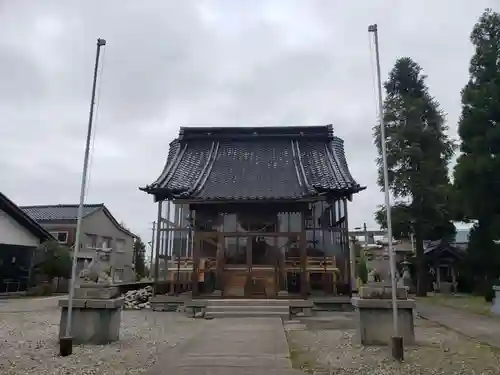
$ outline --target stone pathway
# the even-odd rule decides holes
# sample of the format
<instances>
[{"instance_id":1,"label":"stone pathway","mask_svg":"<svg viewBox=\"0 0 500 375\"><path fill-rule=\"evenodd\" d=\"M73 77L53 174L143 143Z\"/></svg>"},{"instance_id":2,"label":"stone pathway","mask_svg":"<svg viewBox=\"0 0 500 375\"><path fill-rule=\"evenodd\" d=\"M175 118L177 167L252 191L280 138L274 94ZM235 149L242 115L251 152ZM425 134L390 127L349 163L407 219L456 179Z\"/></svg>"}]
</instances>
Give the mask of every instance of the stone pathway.
<instances>
[{"instance_id":1,"label":"stone pathway","mask_svg":"<svg viewBox=\"0 0 500 375\"><path fill-rule=\"evenodd\" d=\"M44 297L28 298L20 298L0 299L0 313L17 313L37 311L46 310L58 310L58 299L66 297L63 295L59 295L57 296Z\"/></svg>"},{"instance_id":2,"label":"stone pathway","mask_svg":"<svg viewBox=\"0 0 500 375\"><path fill-rule=\"evenodd\" d=\"M424 318L435 322L441 325L458 332L478 341L495 347L500 349L500 320L495 319L480 315L461 311L450 307L433 305L423 302L417 302L417 311L420 316Z\"/></svg>"},{"instance_id":3,"label":"stone pathway","mask_svg":"<svg viewBox=\"0 0 500 375\"><path fill-rule=\"evenodd\" d=\"M181 375L185 374L200 375L225 374L237 375L256 374L285 375L302 374L302 372L292 369L289 357L289 351L282 323L279 318L226 318L207 321L206 327L202 332L174 350L159 359L155 367L147 375Z\"/></svg>"}]
</instances>

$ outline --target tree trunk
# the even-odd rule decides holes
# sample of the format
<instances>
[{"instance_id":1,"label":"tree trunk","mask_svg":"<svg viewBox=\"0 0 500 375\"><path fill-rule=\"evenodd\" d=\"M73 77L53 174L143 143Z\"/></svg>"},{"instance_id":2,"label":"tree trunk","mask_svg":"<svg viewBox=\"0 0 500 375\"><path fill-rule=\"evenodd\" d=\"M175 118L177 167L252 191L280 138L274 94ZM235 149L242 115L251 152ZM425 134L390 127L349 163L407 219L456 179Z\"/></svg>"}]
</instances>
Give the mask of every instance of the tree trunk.
<instances>
[{"instance_id":1,"label":"tree trunk","mask_svg":"<svg viewBox=\"0 0 500 375\"><path fill-rule=\"evenodd\" d=\"M419 297L423 297L427 296L428 285L427 284L427 268L425 263L424 254L423 240L422 235L422 228L420 223L416 223L415 228L416 255L417 265L417 286L416 295Z\"/></svg>"}]
</instances>

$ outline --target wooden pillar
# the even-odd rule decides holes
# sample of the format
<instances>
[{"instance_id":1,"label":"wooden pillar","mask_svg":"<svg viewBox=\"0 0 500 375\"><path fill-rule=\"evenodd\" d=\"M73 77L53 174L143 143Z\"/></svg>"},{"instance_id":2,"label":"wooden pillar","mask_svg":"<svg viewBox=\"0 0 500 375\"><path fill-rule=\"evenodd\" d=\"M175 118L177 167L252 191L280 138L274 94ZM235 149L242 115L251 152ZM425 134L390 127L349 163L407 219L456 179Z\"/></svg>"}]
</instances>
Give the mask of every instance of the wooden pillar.
<instances>
[{"instance_id":1,"label":"wooden pillar","mask_svg":"<svg viewBox=\"0 0 500 375\"><path fill-rule=\"evenodd\" d=\"M157 293L158 286L159 266L159 259L161 243L160 244L161 236L161 232L160 227L161 229L162 213L162 201L158 201L157 222L158 227L156 234L156 249L154 269L154 283L153 294L156 295Z\"/></svg>"},{"instance_id":2,"label":"wooden pillar","mask_svg":"<svg viewBox=\"0 0 500 375\"><path fill-rule=\"evenodd\" d=\"M191 277L192 289L192 296L198 296L199 294L198 282L199 280L199 257L200 251L199 251L202 239L197 237L195 243L194 241L193 254L193 269Z\"/></svg>"},{"instance_id":3,"label":"wooden pillar","mask_svg":"<svg viewBox=\"0 0 500 375\"><path fill-rule=\"evenodd\" d=\"M224 258L225 247L224 244L225 238L221 233L217 233L217 243L216 276L216 290L223 291L224 287L223 282Z\"/></svg>"},{"instance_id":4,"label":"wooden pillar","mask_svg":"<svg viewBox=\"0 0 500 375\"><path fill-rule=\"evenodd\" d=\"M169 240L173 235L171 237L170 214L171 202L167 200L166 202L167 206L166 215L166 221L162 227L164 228L163 232L162 248L163 246L164 270L164 279L167 280L169 285L172 286L172 279L171 275L172 275L171 271L169 268L169 251L170 253L169 244ZM171 293L172 291L171 287L170 289Z\"/></svg>"},{"instance_id":5,"label":"wooden pillar","mask_svg":"<svg viewBox=\"0 0 500 375\"><path fill-rule=\"evenodd\" d=\"M347 275L345 275L345 281L349 287L348 294L352 297L352 291L358 288L356 287L355 270L355 257L351 253L351 247L349 243L348 224L348 219L347 200L345 197L342 201L345 220L341 225L342 246L346 259L347 271Z\"/></svg>"},{"instance_id":6,"label":"wooden pillar","mask_svg":"<svg viewBox=\"0 0 500 375\"><path fill-rule=\"evenodd\" d=\"M286 289L286 280L287 274L286 276L285 261L285 256L284 252L287 250L284 248L289 245L285 245L285 247L281 247L278 249L276 246L278 253L278 276L279 274L278 283L278 291L285 291ZM277 236L276 239L277 241Z\"/></svg>"},{"instance_id":7,"label":"wooden pillar","mask_svg":"<svg viewBox=\"0 0 500 375\"><path fill-rule=\"evenodd\" d=\"M306 227L305 218L305 214L304 209L301 213L301 222L302 224L300 237L299 241L301 270L300 275L300 293L302 298L307 298L309 291L309 283L307 275L307 254L306 250L307 244Z\"/></svg>"},{"instance_id":8,"label":"wooden pillar","mask_svg":"<svg viewBox=\"0 0 500 375\"><path fill-rule=\"evenodd\" d=\"M253 288L252 267L252 243L253 239L252 235L247 237L246 257L247 273L246 278L245 289L244 293L246 297L250 297L252 293ZM239 238L236 240L239 241Z\"/></svg>"},{"instance_id":9,"label":"wooden pillar","mask_svg":"<svg viewBox=\"0 0 500 375\"><path fill-rule=\"evenodd\" d=\"M439 264L438 264L435 269L436 269L436 286L440 293L441 291L441 284L440 286L441 280L441 271L440 273L441 268Z\"/></svg>"},{"instance_id":10,"label":"wooden pillar","mask_svg":"<svg viewBox=\"0 0 500 375\"><path fill-rule=\"evenodd\" d=\"M453 293L457 293L456 274L455 270L455 266L451 264L450 269L452 280L452 291Z\"/></svg>"}]
</instances>

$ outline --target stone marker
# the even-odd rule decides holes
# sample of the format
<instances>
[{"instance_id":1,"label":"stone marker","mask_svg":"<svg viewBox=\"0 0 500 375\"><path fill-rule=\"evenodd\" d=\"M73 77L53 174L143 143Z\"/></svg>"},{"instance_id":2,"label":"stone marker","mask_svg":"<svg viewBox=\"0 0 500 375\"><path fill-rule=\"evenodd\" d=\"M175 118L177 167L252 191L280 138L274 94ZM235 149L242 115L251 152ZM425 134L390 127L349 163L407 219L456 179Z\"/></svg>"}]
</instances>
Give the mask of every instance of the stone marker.
<instances>
[{"instance_id":1,"label":"stone marker","mask_svg":"<svg viewBox=\"0 0 500 375\"><path fill-rule=\"evenodd\" d=\"M351 302L356 311L357 325L357 339L364 345L390 345L392 336L394 335L393 324L392 295L392 290L390 284L380 283L370 283L360 288L358 297L352 297ZM413 313L416 301L408 299L407 287L398 287L396 291L398 311L398 320L399 336L401 336L405 345L415 345L414 317Z\"/></svg>"},{"instance_id":2,"label":"stone marker","mask_svg":"<svg viewBox=\"0 0 500 375\"><path fill-rule=\"evenodd\" d=\"M111 284L107 262L110 253L97 249L92 261L87 268L82 270L79 276L79 286L75 288L73 297L72 318L70 337L65 336L68 312L69 299L62 299L58 301L61 308L61 315L59 337L61 342L73 342L81 344L106 344L118 340L121 320L121 313L125 298L119 296L119 289Z\"/></svg>"},{"instance_id":3,"label":"stone marker","mask_svg":"<svg viewBox=\"0 0 500 375\"><path fill-rule=\"evenodd\" d=\"M493 300L493 305L491 309L491 311L493 314L500 315L500 285L492 286L495 293L495 296Z\"/></svg>"},{"instance_id":4,"label":"stone marker","mask_svg":"<svg viewBox=\"0 0 500 375\"><path fill-rule=\"evenodd\" d=\"M75 289L75 295L73 301L73 314L71 332L71 336L74 342L80 344L106 344L118 340L121 320L121 313L124 302L124 298L119 296L119 292L118 288L93 284L94 285L83 285ZM62 308L61 315L59 337L64 337L66 327L68 308L68 299L63 299L59 301L59 306Z\"/></svg>"}]
</instances>

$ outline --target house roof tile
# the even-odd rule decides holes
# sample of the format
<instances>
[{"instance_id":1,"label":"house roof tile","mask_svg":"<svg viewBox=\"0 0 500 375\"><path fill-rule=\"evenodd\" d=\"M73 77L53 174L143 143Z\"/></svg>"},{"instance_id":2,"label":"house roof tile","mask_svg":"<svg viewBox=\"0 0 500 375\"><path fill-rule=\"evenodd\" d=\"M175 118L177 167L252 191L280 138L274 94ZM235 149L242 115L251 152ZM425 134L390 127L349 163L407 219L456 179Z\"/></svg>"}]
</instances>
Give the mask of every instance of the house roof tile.
<instances>
[{"instance_id":1,"label":"house roof tile","mask_svg":"<svg viewBox=\"0 0 500 375\"><path fill-rule=\"evenodd\" d=\"M35 220L40 222L58 220L76 220L78 216L78 205L75 204L71 205L61 204L63 205L50 205L28 206L22 206L21 209L27 214ZM83 211L83 217L87 216L104 207L104 204L85 204Z\"/></svg>"},{"instance_id":2,"label":"house roof tile","mask_svg":"<svg viewBox=\"0 0 500 375\"><path fill-rule=\"evenodd\" d=\"M78 204L61 204L59 205L44 205L26 206L20 207L24 213L31 217L34 220L43 224L53 221L76 221L78 217ZM103 203L98 204L85 204L83 210L83 217L86 217L94 213L99 210L103 209L105 213L114 224L123 232L135 238L136 235L125 228L116 220Z\"/></svg>"}]
</instances>

